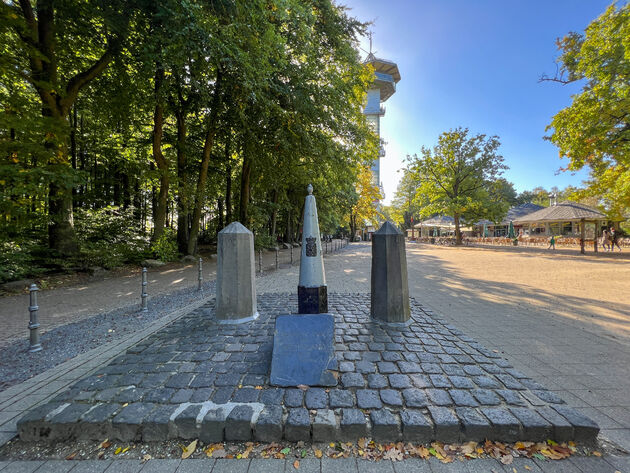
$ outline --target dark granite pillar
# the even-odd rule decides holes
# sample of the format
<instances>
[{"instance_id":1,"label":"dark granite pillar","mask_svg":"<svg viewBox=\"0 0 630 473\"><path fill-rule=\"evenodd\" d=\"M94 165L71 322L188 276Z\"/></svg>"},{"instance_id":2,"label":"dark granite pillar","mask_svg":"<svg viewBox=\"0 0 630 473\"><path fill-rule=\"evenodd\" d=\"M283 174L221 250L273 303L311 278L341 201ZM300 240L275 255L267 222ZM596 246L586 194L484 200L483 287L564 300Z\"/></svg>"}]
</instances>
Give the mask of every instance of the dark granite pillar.
<instances>
[{"instance_id":1,"label":"dark granite pillar","mask_svg":"<svg viewBox=\"0 0 630 473\"><path fill-rule=\"evenodd\" d=\"M410 317L407 265L406 260L404 235L390 222L385 222L379 230L373 234L372 239L371 295L371 317L387 322L403 323L408 321Z\"/></svg>"}]
</instances>

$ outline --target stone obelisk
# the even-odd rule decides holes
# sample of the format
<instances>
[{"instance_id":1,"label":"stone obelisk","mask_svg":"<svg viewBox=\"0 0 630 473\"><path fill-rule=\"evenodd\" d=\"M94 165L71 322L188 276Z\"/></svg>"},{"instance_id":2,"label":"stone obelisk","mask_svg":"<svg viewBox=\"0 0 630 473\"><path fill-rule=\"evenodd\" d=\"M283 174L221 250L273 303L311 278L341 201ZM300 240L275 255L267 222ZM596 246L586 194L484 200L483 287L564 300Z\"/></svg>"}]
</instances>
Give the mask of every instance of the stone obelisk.
<instances>
[{"instance_id":1,"label":"stone obelisk","mask_svg":"<svg viewBox=\"0 0 630 473\"><path fill-rule=\"evenodd\" d=\"M216 313L216 317L219 323L240 323L252 320L258 317L256 295L254 252L254 240L252 232L238 222L233 222L218 233L217 256Z\"/></svg>"},{"instance_id":2,"label":"stone obelisk","mask_svg":"<svg viewBox=\"0 0 630 473\"><path fill-rule=\"evenodd\" d=\"M303 230L298 293L298 314L315 314L328 312L327 286L326 285L316 203L312 185L307 186L308 194L305 200L303 219Z\"/></svg>"}]
</instances>

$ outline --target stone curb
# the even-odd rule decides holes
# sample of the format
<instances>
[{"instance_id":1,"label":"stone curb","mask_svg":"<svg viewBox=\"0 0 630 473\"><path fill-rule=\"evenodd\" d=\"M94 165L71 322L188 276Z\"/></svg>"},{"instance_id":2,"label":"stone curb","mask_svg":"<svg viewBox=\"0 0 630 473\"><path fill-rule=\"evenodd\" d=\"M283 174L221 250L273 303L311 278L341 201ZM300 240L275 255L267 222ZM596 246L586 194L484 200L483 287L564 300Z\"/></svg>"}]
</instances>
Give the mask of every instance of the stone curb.
<instances>
[{"instance_id":1,"label":"stone curb","mask_svg":"<svg viewBox=\"0 0 630 473\"><path fill-rule=\"evenodd\" d=\"M265 406L259 403L239 403L215 404L211 402L160 405L144 402L124 404L100 403L95 405L59 402L49 403L32 410L18 421L17 428L22 441L54 440L59 442L79 439L95 441L107 437L121 441L159 441L200 438L207 442L258 440L262 442L289 441L353 441L366 437L382 442L387 441L462 443L487 439L507 442L524 441L542 441L550 438L559 441L575 440L585 443L594 442L599 432L597 425L574 409L564 406L534 410L523 408L452 408L431 406L427 409L407 409L397 412L388 410L330 409L310 410L303 408L282 408L278 406Z\"/></svg>"}]
</instances>

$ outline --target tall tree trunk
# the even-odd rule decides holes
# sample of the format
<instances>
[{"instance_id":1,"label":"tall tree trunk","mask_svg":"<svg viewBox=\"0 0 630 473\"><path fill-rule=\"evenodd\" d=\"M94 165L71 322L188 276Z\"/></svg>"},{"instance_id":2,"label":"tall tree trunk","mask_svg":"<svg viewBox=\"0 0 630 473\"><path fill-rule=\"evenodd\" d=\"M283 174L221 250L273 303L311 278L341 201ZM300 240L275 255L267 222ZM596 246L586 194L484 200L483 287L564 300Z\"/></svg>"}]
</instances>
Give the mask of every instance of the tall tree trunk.
<instances>
[{"instance_id":1,"label":"tall tree trunk","mask_svg":"<svg viewBox=\"0 0 630 473\"><path fill-rule=\"evenodd\" d=\"M232 204L232 178L231 174L232 170L230 165L228 165L226 183L226 196L225 200L226 214L226 224L231 224L233 219L232 214L233 207Z\"/></svg>"},{"instance_id":2,"label":"tall tree trunk","mask_svg":"<svg viewBox=\"0 0 630 473\"><path fill-rule=\"evenodd\" d=\"M224 217L223 199L219 198L218 200L217 198L217 219L218 217L217 226L217 233L223 229L224 228L224 224L223 215Z\"/></svg>"},{"instance_id":3,"label":"tall tree trunk","mask_svg":"<svg viewBox=\"0 0 630 473\"><path fill-rule=\"evenodd\" d=\"M178 250L182 253L187 253L190 228L190 204L187 186L188 182L187 155L186 150L187 128L185 120L185 113L182 106L176 111L177 133L177 166L178 184L177 207L177 238Z\"/></svg>"},{"instance_id":4,"label":"tall tree trunk","mask_svg":"<svg viewBox=\"0 0 630 473\"><path fill-rule=\"evenodd\" d=\"M163 233L166 221L168 192L170 180L169 175L168 162L165 158L162 152L162 144L164 117L164 111L163 102L161 96L161 89L164 77L164 69L159 65L157 65L155 75L155 98L156 102L154 112L154 123L152 141L152 151L154 160L160 173L160 183L158 196L155 202L154 217L154 230L152 240L157 241Z\"/></svg>"},{"instance_id":5,"label":"tall tree trunk","mask_svg":"<svg viewBox=\"0 0 630 473\"><path fill-rule=\"evenodd\" d=\"M460 215L456 212L453 217L454 217L455 232L456 240L456 245L461 245L462 243L462 239L460 227Z\"/></svg>"},{"instance_id":6,"label":"tall tree trunk","mask_svg":"<svg viewBox=\"0 0 630 473\"><path fill-rule=\"evenodd\" d=\"M220 99L222 80L222 74L220 68L217 73L211 108L207 124L207 128L202 157L201 167L197 184L195 195L195 202L187 250L187 254L192 255L196 250L202 209L205 197L205 189L209 163L214 142L214 138L217 126L218 114L218 110L221 102Z\"/></svg>"},{"instance_id":7,"label":"tall tree trunk","mask_svg":"<svg viewBox=\"0 0 630 473\"><path fill-rule=\"evenodd\" d=\"M292 244L293 241L291 229L291 208L290 205L287 211L286 232L285 237L285 241L291 244Z\"/></svg>"},{"instance_id":8,"label":"tall tree trunk","mask_svg":"<svg viewBox=\"0 0 630 473\"><path fill-rule=\"evenodd\" d=\"M250 195L250 182L252 166L252 158L249 149L245 148L244 153L241 176L241 186L239 212L239 222L249 229L250 224L249 219L248 210Z\"/></svg>"},{"instance_id":9,"label":"tall tree trunk","mask_svg":"<svg viewBox=\"0 0 630 473\"><path fill-rule=\"evenodd\" d=\"M277 206L279 194L276 188L275 190L274 188L272 196L273 209L271 217L270 231L270 235L275 239L276 235L277 215L278 213Z\"/></svg>"},{"instance_id":10,"label":"tall tree trunk","mask_svg":"<svg viewBox=\"0 0 630 473\"><path fill-rule=\"evenodd\" d=\"M231 146L231 129L228 129L228 133L226 141L225 151L226 171L226 192L225 197L226 219L226 225L232 224L232 176L231 153L230 144Z\"/></svg>"}]
</instances>

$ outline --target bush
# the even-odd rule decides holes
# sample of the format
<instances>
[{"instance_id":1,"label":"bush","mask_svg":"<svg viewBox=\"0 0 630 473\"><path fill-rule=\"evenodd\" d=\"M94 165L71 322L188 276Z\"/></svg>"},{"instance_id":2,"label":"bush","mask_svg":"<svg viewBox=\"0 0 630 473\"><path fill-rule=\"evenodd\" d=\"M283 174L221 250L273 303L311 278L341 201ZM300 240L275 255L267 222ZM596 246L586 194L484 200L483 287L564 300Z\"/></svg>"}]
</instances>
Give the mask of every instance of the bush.
<instances>
[{"instance_id":1,"label":"bush","mask_svg":"<svg viewBox=\"0 0 630 473\"><path fill-rule=\"evenodd\" d=\"M81 247L81 256L78 264L86 267L99 266L110 269L120 266L126 263L137 263L151 255L148 236L140 231L133 215L134 209L109 206L104 208L95 210L87 209L77 209L75 222L75 226Z\"/></svg>"},{"instance_id":2,"label":"bush","mask_svg":"<svg viewBox=\"0 0 630 473\"><path fill-rule=\"evenodd\" d=\"M0 243L0 283L23 279L23 278L40 274L43 270L34 264L32 254L33 242L28 242L4 241Z\"/></svg>"},{"instance_id":3,"label":"bush","mask_svg":"<svg viewBox=\"0 0 630 473\"><path fill-rule=\"evenodd\" d=\"M277 242L271 235L265 234L256 234L254 240L255 251L256 250L275 247L277 246Z\"/></svg>"},{"instance_id":4,"label":"bush","mask_svg":"<svg viewBox=\"0 0 630 473\"><path fill-rule=\"evenodd\" d=\"M170 228L165 228L164 231L158 240L151 245L151 250L158 259L165 262L174 261L178 259L179 254L176 239L176 232Z\"/></svg>"}]
</instances>

